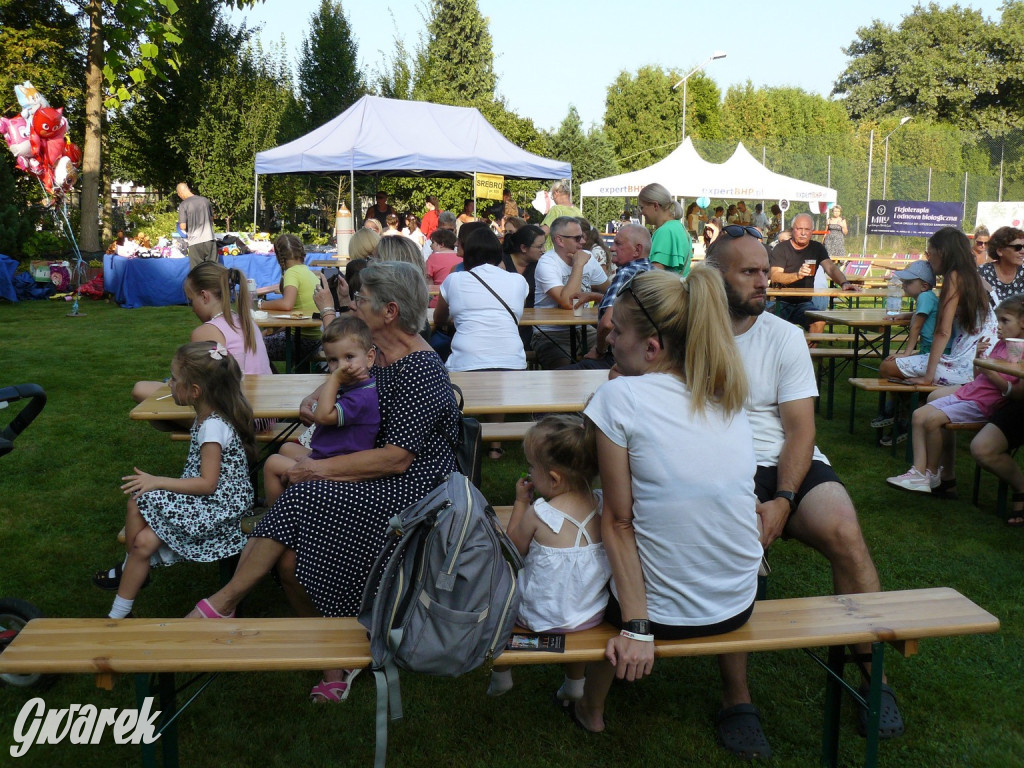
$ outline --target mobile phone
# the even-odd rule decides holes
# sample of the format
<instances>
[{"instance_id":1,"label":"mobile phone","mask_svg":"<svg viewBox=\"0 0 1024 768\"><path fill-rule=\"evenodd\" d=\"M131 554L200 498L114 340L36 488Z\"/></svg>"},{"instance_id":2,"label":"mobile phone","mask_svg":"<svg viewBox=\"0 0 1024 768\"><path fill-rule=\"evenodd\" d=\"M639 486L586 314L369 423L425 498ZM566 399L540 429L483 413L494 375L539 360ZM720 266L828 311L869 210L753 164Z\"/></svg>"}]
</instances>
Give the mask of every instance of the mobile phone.
<instances>
[{"instance_id":1,"label":"mobile phone","mask_svg":"<svg viewBox=\"0 0 1024 768\"><path fill-rule=\"evenodd\" d=\"M335 307L343 306L339 300L338 289L341 278L341 270L337 267L325 267L322 271L332 295Z\"/></svg>"}]
</instances>

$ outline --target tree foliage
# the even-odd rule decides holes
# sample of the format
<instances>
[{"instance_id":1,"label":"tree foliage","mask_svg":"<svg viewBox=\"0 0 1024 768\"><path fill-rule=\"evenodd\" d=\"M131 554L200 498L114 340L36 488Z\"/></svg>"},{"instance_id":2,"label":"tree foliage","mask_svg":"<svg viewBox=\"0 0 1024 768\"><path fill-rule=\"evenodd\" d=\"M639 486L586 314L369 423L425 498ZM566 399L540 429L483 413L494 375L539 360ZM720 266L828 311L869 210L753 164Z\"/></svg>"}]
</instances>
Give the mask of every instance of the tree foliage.
<instances>
[{"instance_id":1,"label":"tree foliage","mask_svg":"<svg viewBox=\"0 0 1024 768\"><path fill-rule=\"evenodd\" d=\"M849 116L858 121L896 114L906 114L965 127L998 132L1012 126L1024 107L1024 30L1024 2L1012 0L1003 6L1001 23L987 20L980 11L955 5L945 9L932 2L927 7L917 6L895 27L877 20L857 30L857 38L843 51L852 59L835 84L833 94L844 97Z\"/></svg>"},{"instance_id":2,"label":"tree foliage","mask_svg":"<svg viewBox=\"0 0 1024 768\"><path fill-rule=\"evenodd\" d=\"M308 36L303 38L298 68L300 101L303 107L306 127L312 129L334 118L366 93L366 85L358 64L358 46L352 35L348 19L339 0L321 0L319 10L311 16Z\"/></svg>"},{"instance_id":3,"label":"tree foliage","mask_svg":"<svg viewBox=\"0 0 1024 768\"><path fill-rule=\"evenodd\" d=\"M195 118L207 101L209 85L233 67L236 53L252 39L253 31L244 26L234 27L224 19L221 4L204 0L181 0L176 19L183 35L176 69L166 80L154 80L130 102L115 113L110 126L111 163L116 177L132 180L162 190L172 189L176 183L188 179L188 147L182 145L181 137L194 125Z\"/></svg>"},{"instance_id":4,"label":"tree foliage","mask_svg":"<svg viewBox=\"0 0 1024 768\"><path fill-rule=\"evenodd\" d=\"M623 71L607 89L604 130L624 170L633 170L647 166L666 156L679 145L682 135L682 89L673 91L672 86L683 76L679 71L644 65L634 73ZM714 82L701 72L687 80L687 135L715 140L720 137L719 105L720 93Z\"/></svg>"},{"instance_id":5,"label":"tree foliage","mask_svg":"<svg viewBox=\"0 0 1024 768\"><path fill-rule=\"evenodd\" d=\"M579 184L615 174L619 171L612 145L601 128L593 127L588 131L584 132L581 120L575 106L570 105L569 110L558 129L547 137L547 152L552 158L571 163L574 190L578 190ZM591 200L584 212L591 220L595 220L595 202ZM574 199L578 200L578 195L574 193Z\"/></svg>"},{"instance_id":6,"label":"tree foliage","mask_svg":"<svg viewBox=\"0 0 1024 768\"><path fill-rule=\"evenodd\" d=\"M227 72L208 85L208 97L204 108L196 113L193 127L183 132L181 138L174 140L180 150L186 153L191 177L197 182L197 191L211 200L216 217L224 219L230 229L232 219L245 215L252 200L255 154L276 145L281 120L292 98L288 68L281 55L266 55L258 44L239 51L236 60Z\"/></svg>"},{"instance_id":7,"label":"tree foliage","mask_svg":"<svg viewBox=\"0 0 1024 768\"><path fill-rule=\"evenodd\" d=\"M493 65L492 41L487 21L481 14L476 0L430 0L424 41L417 53L416 69L412 91L413 98L442 104L463 105L494 99L496 80Z\"/></svg>"}]
</instances>

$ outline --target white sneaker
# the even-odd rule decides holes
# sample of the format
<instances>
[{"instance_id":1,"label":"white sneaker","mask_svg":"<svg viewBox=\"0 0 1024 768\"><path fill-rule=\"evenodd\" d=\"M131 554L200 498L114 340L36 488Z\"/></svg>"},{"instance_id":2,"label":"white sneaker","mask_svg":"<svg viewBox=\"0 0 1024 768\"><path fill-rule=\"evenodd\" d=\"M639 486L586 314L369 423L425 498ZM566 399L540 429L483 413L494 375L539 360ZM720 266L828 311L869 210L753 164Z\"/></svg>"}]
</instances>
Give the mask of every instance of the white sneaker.
<instances>
[{"instance_id":1,"label":"white sneaker","mask_svg":"<svg viewBox=\"0 0 1024 768\"><path fill-rule=\"evenodd\" d=\"M929 472L925 474L920 473L916 468L912 467L909 471L901 475L887 478L886 482L890 485L907 490L926 493L931 493L932 488L938 486L938 478Z\"/></svg>"}]
</instances>

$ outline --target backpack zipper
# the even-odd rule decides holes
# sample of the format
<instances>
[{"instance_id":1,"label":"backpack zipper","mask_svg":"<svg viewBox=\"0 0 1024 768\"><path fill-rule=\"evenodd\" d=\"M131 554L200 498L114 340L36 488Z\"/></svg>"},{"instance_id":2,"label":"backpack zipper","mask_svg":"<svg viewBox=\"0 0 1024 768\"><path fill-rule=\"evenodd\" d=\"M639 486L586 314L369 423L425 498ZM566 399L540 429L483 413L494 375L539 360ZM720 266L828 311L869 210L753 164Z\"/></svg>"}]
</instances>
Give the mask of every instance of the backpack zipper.
<instances>
[{"instance_id":1,"label":"backpack zipper","mask_svg":"<svg viewBox=\"0 0 1024 768\"><path fill-rule=\"evenodd\" d=\"M503 559L504 564L508 568L511 579L511 585L504 605L495 629L495 634L492 640L486 659L492 659L497 645L501 639L501 635L512 601L517 589L517 579L511 563Z\"/></svg>"},{"instance_id":2,"label":"backpack zipper","mask_svg":"<svg viewBox=\"0 0 1024 768\"><path fill-rule=\"evenodd\" d=\"M457 567L457 561L466 537L470 523L473 509L473 498L472 493L467 487L467 508L463 523L462 529L452 555L450 554L451 564L448 570L447 574L450 578ZM469 480L464 478L467 486L469 485Z\"/></svg>"}]
</instances>

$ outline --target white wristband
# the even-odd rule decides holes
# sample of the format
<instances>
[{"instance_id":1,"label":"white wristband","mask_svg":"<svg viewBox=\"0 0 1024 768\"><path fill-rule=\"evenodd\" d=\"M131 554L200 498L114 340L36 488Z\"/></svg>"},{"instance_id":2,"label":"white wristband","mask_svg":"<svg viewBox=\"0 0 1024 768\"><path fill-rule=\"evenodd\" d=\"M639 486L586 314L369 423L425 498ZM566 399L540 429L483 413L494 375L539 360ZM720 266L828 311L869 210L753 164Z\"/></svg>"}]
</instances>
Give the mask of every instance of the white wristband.
<instances>
[{"instance_id":1,"label":"white wristband","mask_svg":"<svg viewBox=\"0 0 1024 768\"><path fill-rule=\"evenodd\" d=\"M654 642L655 638L653 634L642 634L634 633L623 629L619 631L621 636L634 640L645 642Z\"/></svg>"}]
</instances>

